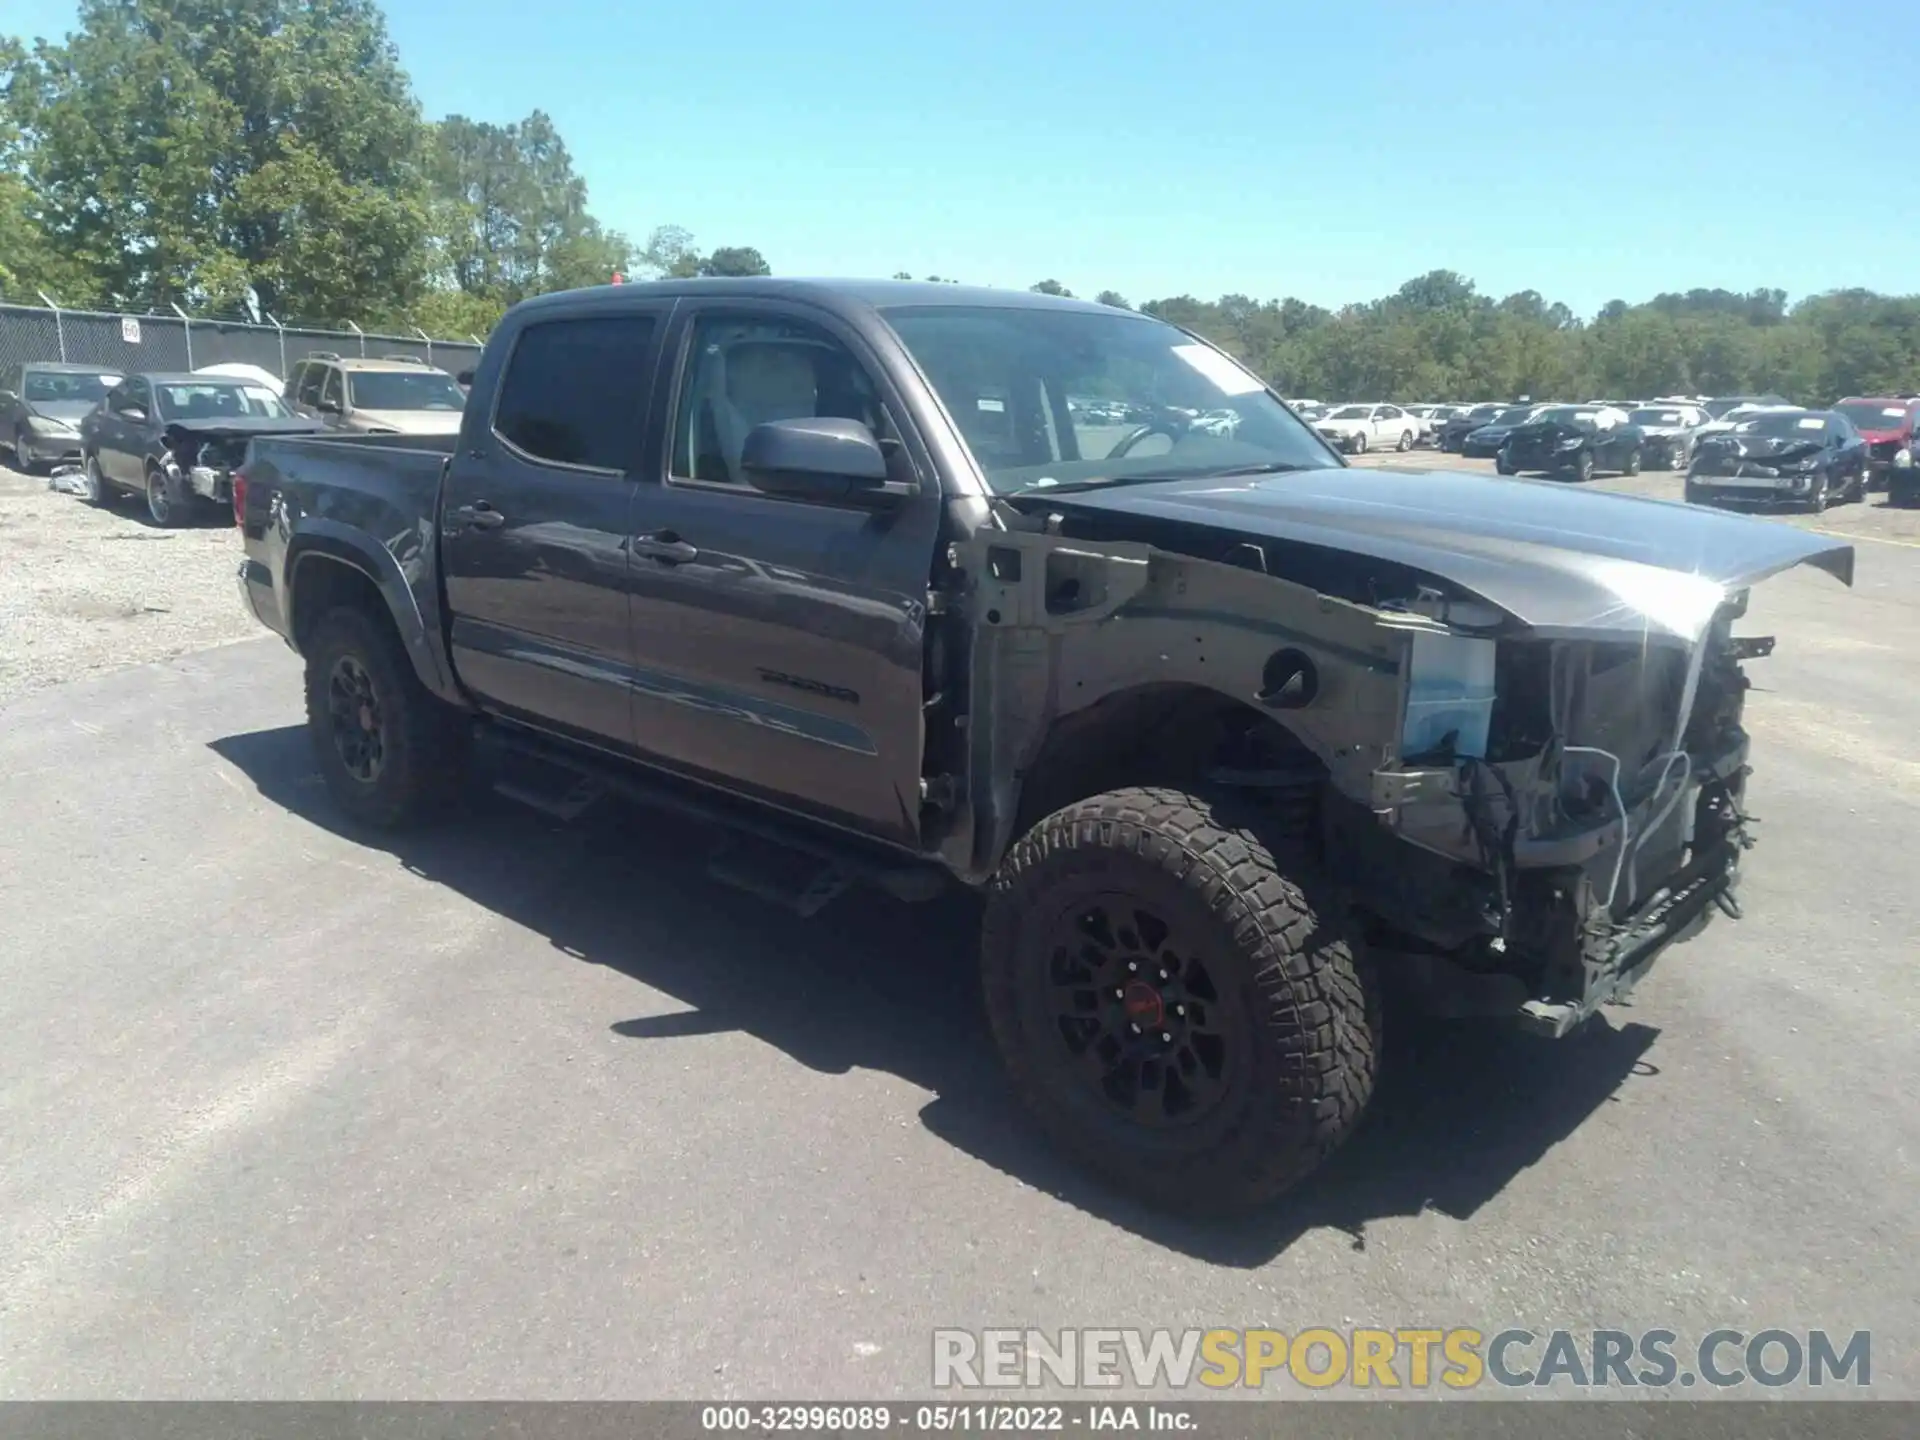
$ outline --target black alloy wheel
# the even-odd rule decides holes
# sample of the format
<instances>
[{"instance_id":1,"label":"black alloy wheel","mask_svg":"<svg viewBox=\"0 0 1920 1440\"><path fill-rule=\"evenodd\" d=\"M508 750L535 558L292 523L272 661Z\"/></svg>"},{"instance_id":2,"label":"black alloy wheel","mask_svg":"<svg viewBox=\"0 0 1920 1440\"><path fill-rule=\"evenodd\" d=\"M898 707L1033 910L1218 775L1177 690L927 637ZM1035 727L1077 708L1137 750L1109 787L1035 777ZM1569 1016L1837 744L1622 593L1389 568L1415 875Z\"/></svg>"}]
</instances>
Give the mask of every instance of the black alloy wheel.
<instances>
[{"instance_id":1,"label":"black alloy wheel","mask_svg":"<svg viewBox=\"0 0 1920 1440\"><path fill-rule=\"evenodd\" d=\"M380 700L368 671L354 655L339 655L335 660L328 679L328 708L330 733L335 752L345 772L364 785L372 785L378 782L386 760L386 744Z\"/></svg>"},{"instance_id":2,"label":"black alloy wheel","mask_svg":"<svg viewBox=\"0 0 1920 1440\"><path fill-rule=\"evenodd\" d=\"M1104 895L1056 918L1045 981L1046 1000L1063 1054L1074 1075L1112 1112L1139 1125L1157 1129L1194 1123L1214 1111L1227 1092L1232 1057L1228 1013L1234 999L1216 980L1190 937L1179 935L1163 916L1131 897Z\"/></svg>"}]
</instances>

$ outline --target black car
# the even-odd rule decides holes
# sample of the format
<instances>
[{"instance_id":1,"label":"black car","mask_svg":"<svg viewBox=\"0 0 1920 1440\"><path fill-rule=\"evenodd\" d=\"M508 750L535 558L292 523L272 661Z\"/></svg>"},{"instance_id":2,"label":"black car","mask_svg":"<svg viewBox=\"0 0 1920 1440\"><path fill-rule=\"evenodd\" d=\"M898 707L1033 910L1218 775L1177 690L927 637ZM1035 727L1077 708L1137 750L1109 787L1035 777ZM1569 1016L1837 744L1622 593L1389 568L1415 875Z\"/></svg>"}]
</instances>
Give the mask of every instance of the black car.
<instances>
[{"instance_id":1,"label":"black car","mask_svg":"<svg viewBox=\"0 0 1920 1440\"><path fill-rule=\"evenodd\" d=\"M1758 505L1795 505L1817 514L1833 500L1860 500L1868 489L1869 446L1847 417L1834 411L1795 410L1766 412L1740 423L1734 430L1701 438L1685 483L1685 499L1692 503L1727 502Z\"/></svg>"},{"instance_id":2,"label":"black car","mask_svg":"<svg viewBox=\"0 0 1920 1440\"><path fill-rule=\"evenodd\" d=\"M1564 474L1583 482L1602 470L1636 475L1641 467L1642 432L1615 409L1590 406L1558 406L1546 410L1513 430L1497 458L1497 470L1506 476L1531 471Z\"/></svg>"},{"instance_id":3,"label":"black car","mask_svg":"<svg viewBox=\"0 0 1920 1440\"><path fill-rule=\"evenodd\" d=\"M1521 405L1506 408L1491 422L1469 432L1459 446L1462 456L1472 458L1490 458L1496 456L1503 447L1514 429L1527 421L1540 407L1532 405Z\"/></svg>"},{"instance_id":4,"label":"black car","mask_svg":"<svg viewBox=\"0 0 1920 1440\"><path fill-rule=\"evenodd\" d=\"M0 373L0 442L12 450L19 469L30 471L39 465L79 459L80 450L79 424L84 417L122 377L107 367L51 362L29 362Z\"/></svg>"},{"instance_id":5,"label":"black car","mask_svg":"<svg viewBox=\"0 0 1920 1440\"><path fill-rule=\"evenodd\" d=\"M1497 419L1509 407L1501 404L1487 403L1456 411L1437 432L1436 442L1443 451L1460 452L1466 436L1474 430Z\"/></svg>"},{"instance_id":6,"label":"black car","mask_svg":"<svg viewBox=\"0 0 1920 1440\"><path fill-rule=\"evenodd\" d=\"M1715 397L1702 401L1700 406L1712 420L1719 420L1730 411L1741 406L1752 405L1780 406L1795 403L1779 395L1768 394L1764 395L1743 395Z\"/></svg>"},{"instance_id":7,"label":"black car","mask_svg":"<svg viewBox=\"0 0 1920 1440\"><path fill-rule=\"evenodd\" d=\"M222 375L161 373L130 376L113 388L81 422L79 444L86 473L87 497L94 505L105 504L121 490L144 495L151 518L161 526L184 525L205 502L231 503L231 472L243 461L250 438L263 433L313 433L320 424L295 415L276 394L257 384Z\"/></svg>"}]
</instances>

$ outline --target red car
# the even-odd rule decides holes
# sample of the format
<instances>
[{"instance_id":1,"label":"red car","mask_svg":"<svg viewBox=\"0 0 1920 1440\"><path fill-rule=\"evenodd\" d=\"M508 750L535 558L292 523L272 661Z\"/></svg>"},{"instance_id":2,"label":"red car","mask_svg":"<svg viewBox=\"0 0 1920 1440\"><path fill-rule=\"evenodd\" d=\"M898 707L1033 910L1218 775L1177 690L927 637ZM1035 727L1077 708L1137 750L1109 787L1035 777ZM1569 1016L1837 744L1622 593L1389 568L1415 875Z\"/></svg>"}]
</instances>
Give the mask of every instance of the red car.
<instances>
[{"instance_id":1,"label":"red car","mask_svg":"<svg viewBox=\"0 0 1920 1440\"><path fill-rule=\"evenodd\" d=\"M1915 420L1920 417L1920 399L1892 397L1850 397L1831 407L1849 420L1869 445L1869 487L1886 486L1893 504L1909 503L1920 494L1920 477L1915 477Z\"/></svg>"}]
</instances>

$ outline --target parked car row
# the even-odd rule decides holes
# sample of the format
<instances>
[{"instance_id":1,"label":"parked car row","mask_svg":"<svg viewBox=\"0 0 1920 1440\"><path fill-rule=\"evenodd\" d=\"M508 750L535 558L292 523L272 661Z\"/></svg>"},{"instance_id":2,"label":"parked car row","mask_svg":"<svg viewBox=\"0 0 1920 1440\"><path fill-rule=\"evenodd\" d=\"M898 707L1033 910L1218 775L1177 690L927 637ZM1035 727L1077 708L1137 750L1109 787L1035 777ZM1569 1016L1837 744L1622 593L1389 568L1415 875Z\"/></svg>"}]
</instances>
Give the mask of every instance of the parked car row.
<instances>
[{"instance_id":1,"label":"parked car row","mask_svg":"<svg viewBox=\"0 0 1920 1440\"><path fill-rule=\"evenodd\" d=\"M299 361L285 383L258 367L238 363L211 365L195 371L124 374L100 367L57 362L29 362L0 375L0 437L22 469L65 464L82 467L88 500L103 505L128 492L142 497L155 524L181 525L209 506L232 503L232 476L255 435L330 430L369 434L450 435L458 432L466 392L446 373L409 357L345 359L323 351Z\"/></svg>"}]
</instances>

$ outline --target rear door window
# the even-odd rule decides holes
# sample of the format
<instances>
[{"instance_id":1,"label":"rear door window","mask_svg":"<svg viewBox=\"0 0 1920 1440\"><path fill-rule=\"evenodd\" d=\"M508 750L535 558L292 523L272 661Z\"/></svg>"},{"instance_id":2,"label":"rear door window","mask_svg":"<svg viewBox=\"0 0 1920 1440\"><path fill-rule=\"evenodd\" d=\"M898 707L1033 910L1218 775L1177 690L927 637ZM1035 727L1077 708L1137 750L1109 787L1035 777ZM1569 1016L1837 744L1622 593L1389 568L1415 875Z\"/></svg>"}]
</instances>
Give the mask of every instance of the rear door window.
<instances>
[{"instance_id":1,"label":"rear door window","mask_svg":"<svg viewBox=\"0 0 1920 1440\"><path fill-rule=\"evenodd\" d=\"M532 323L519 333L501 383L492 427L497 437L528 460L622 475L637 468L641 456L646 393L655 342L655 317L643 313L556 319Z\"/></svg>"}]
</instances>

